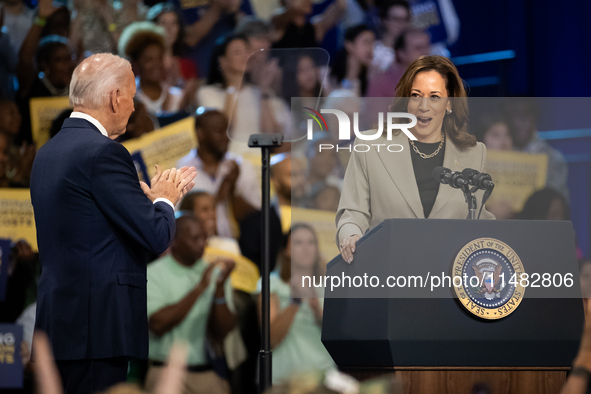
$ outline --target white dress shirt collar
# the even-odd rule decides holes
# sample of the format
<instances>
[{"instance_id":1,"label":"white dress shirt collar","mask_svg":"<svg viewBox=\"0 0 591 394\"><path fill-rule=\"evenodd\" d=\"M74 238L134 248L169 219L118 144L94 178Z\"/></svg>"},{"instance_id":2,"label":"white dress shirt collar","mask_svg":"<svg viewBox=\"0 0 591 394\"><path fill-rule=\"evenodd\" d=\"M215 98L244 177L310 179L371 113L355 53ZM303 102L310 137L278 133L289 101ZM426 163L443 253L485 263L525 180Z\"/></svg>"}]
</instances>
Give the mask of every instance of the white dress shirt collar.
<instances>
[{"instance_id":1,"label":"white dress shirt collar","mask_svg":"<svg viewBox=\"0 0 591 394\"><path fill-rule=\"evenodd\" d=\"M85 119L96 127L97 127L100 132L106 137L108 137L108 135L107 131L100 122L93 117L87 114L82 112L74 111L70 116L70 118L78 118Z\"/></svg>"}]
</instances>

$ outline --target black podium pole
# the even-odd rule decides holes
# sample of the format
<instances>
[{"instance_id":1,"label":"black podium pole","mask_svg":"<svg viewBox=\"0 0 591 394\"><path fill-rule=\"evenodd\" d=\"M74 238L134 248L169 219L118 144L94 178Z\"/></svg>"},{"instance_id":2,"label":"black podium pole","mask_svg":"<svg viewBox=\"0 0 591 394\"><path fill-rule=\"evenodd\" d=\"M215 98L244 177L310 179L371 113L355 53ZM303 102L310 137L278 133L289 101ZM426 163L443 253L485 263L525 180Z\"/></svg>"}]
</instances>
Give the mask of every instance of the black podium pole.
<instances>
[{"instance_id":1,"label":"black podium pole","mask_svg":"<svg viewBox=\"0 0 591 394\"><path fill-rule=\"evenodd\" d=\"M254 134L250 136L248 144L252 148L261 148L262 162L262 246L261 274L262 280L261 294L262 298L261 318L262 322L261 339L261 349L259 355L259 392L262 393L272 386L272 358L270 342L270 283L269 279L270 271L270 166L270 149L274 147L278 147L282 145L283 139L283 134Z\"/></svg>"}]
</instances>

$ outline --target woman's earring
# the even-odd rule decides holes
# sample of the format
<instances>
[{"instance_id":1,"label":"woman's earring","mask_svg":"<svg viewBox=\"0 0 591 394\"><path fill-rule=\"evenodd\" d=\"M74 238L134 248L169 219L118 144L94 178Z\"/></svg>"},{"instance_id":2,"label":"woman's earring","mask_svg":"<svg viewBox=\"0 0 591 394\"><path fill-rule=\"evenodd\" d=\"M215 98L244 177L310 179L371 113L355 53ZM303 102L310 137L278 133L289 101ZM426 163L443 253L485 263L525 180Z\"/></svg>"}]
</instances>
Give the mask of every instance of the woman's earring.
<instances>
[{"instance_id":1,"label":"woman's earring","mask_svg":"<svg viewBox=\"0 0 591 394\"><path fill-rule=\"evenodd\" d=\"M447 113L450 114L452 113L452 110L451 109L447 109Z\"/></svg>"}]
</instances>

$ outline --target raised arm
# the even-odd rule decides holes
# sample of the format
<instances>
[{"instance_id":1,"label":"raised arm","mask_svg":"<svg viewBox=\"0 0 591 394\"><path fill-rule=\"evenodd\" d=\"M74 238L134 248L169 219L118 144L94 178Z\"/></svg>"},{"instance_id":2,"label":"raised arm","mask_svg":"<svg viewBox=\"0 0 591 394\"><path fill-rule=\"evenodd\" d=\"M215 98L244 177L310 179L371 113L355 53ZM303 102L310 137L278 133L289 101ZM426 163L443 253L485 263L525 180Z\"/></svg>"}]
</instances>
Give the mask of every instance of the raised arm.
<instances>
[{"instance_id":1,"label":"raised arm","mask_svg":"<svg viewBox=\"0 0 591 394\"><path fill-rule=\"evenodd\" d=\"M300 305L296 303L292 303L287 307L281 310L278 296L272 292L270 300L270 330L271 328L270 336L271 348L274 348L279 345L288 334L295 317L300 307ZM261 319L262 313L262 297L259 293L258 300L258 310L259 320Z\"/></svg>"},{"instance_id":2,"label":"raised arm","mask_svg":"<svg viewBox=\"0 0 591 394\"><path fill-rule=\"evenodd\" d=\"M342 18L346 12L347 8L346 0L335 0L323 13L312 19L312 23L315 28L316 42L322 42L326 33L336 25Z\"/></svg>"},{"instance_id":3,"label":"raised arm","mask_svg":"<svg viewBox=\"0 0 591 394\"><path fill-rule=\"evenodd\" d=\"M208 287L210 282L212 272L215 267L215 264L209 264L202 276L200 283L196 286L184 297L178 302L174 304L166 306L154 313L149 317L148 324L150 330L157 336L162 336L171 330L183 321L192 308L195 303L198 299Z\"/></svg>"}]
</instances>

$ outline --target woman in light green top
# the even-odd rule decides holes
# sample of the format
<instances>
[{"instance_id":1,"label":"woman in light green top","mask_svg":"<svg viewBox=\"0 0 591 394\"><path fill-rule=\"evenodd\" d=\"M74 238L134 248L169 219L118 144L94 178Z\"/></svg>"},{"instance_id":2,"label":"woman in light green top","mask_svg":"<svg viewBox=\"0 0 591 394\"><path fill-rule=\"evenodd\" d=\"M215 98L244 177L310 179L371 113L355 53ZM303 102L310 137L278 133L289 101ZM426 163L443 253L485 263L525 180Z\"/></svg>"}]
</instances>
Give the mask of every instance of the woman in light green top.
<instances>
[{"instance_id":1,"label":"woman in light green top","mask_svg":"<svg viewBox=\"0 0 591 394\"><path fill-rule=\"evenodd\" d=\"M323 370L337 367L321 341L322 306L317 289L313 288L301 288L301 277L319 275L323 273L324 268L321 262L316 233L308 224L294 224L287 236L287 242L282 254L282 262L279 274L273 272L270 277L270 290L271 294L270 309L273 384L279 383L295 373L312 370ZM261 309L261 297L259 293L258 302L259 318ZM257 292L261 291L261 281L259 281Z\"/></svg>"}]
</instances>

